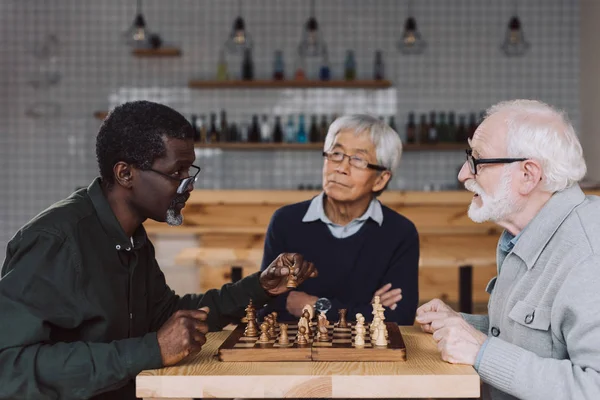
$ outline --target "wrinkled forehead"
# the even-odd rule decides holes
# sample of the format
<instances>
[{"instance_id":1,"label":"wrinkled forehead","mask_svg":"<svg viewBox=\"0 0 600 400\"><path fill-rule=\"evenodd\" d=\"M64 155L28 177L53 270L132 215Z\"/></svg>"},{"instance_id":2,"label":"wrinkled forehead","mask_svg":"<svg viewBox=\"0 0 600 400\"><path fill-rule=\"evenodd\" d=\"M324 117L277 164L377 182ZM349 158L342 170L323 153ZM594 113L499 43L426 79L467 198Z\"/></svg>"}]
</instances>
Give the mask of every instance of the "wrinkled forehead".
<instances>
[{"instance_id":1,"label":"wrinkled forehead","mask_svg":"<svg viewBox=\"0 0 600 400\"><path fill-rule=\"evenodd\" d=\"M478 127L473 137L469 142L469 146L473 149L473 154L476 158L497 157L505 157L507 154L507 135L508 127L506 117L501 111L485 119Z\"/></svg>"}]
</instances>

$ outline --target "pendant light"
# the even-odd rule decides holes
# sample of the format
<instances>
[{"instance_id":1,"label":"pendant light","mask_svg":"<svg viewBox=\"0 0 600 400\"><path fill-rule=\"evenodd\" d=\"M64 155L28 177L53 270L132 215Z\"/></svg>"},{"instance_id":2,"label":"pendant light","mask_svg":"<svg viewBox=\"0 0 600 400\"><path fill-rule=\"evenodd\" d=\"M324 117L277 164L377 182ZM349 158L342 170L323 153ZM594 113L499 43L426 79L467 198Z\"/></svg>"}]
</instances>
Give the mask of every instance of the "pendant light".
<instances>
[{"instance_id":1,"label":"pendant light","mask_svg":"<svg viewBox=\"0 0 600 400\"><path fill-rule=\"evenodd\" d=\"M241 0L238 0L238 16L235 20L233 24L232 29L228 38L225 43L225 47L229 53L234 54L244 54L246 49L252 49L252 40L251 36L246 29L245 22L242 16L241 4Z\"/></svg>"},{"instance_id":2,"label":"pendant light","mask_svg":"<svg viewBox=\"0 0 600 400\"><path fill-rule=\"evenodd\" d=\"M147 45L148 37L148 32L146 24L145 19L142 12L142 0L137 0L136 12L136 16L129 29L125 33L125 39L128 45L135 47L144 47Z\"/></svg>"},{"instance_id":3,"label":"pendant light","mask_svg":"<svg viewBox=\"0 0 600 400\"><path fill-rule=\"evenodd\" d=\"M508 56L522 56L527 52L530 46L528 42L525 39L522 25L517 12L517 2L515 0L514 13L510 19L508 25L505 35L505 39L501 47L502 51Z\"/></svg>"},{"instance_id":4,"label":"pendant light","mask_svg":"<svg viewBox=\"0 0 600 400\"><path fill-rule=\"evenodd\" d=\"M401 53L409 55L412 54L420 54L426 49L426 43L422 37L418 29L416 20L413 16L412 9L412 1L409 0L408 5L408 17L405 22L404 26L404 30L401 38L398 42L398 47Z\"/></svg>"},{"instance_id":5,"label":"pendant light","mask_svg":"<svg viewBox=\"0 0 600 400\"><path fill-rule=\"evenodd\" d=\"M298 54L302 57L323 57L327 52L327 47L322 37L321 31L319 30L319 26L315 16L315 0L311 0L310 16L305 25L301 40L298 46Z\"/></svg>"}]
</instances>

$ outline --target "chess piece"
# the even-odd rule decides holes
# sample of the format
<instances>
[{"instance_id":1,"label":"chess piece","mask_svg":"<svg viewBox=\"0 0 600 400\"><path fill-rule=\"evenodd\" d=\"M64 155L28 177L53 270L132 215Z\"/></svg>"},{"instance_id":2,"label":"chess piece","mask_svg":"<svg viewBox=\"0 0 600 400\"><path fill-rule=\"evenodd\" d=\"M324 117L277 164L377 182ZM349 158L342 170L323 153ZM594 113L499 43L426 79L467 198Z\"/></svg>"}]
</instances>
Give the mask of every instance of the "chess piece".
<instances>
[{"instance_id":1,"label":"chess piece","mask_svg":"<svg viewBox=\"0 0 600 400\"><path fill-rule=\"evenodd\" d=\"M308 304L303 307L303 315L305 310L309 312L309 316L308 320L311 321L314 319L315 311L314 313L314 308L312 305Z\"/></svg>"},{"instance_id":2,"label":"chess piece","mask_svg":"<svg viewBox=\"0 0 600 400\"><path fill-rule=\"evenodd\" d=\"M304 345L308 344L307 333L305 326L299 326L298 330L297 339L297 344L300 345Z\"/></svg>"},{"instance_id":3,"label":"chess piece","mask_svg":"<svg viewBox=\"0 0 600 400\"><path fill-rule=\"evenodd\" d=\"M357 322L355 326L355 330L356 334L354 340L355 338L355 343L354 343L356 347L360 347L365 345L365 338L366 330L364 324L365 320L364 316L360 313L356 313L356 318Z\"/></svg>"},{"instance_id":4,"label":"chess piece","mask_svg":"<svg viewBox=\"0 0 600 400\"><path fill-rule=\"evenodd\" d=\"M329 321L328 321L325 313L321 311L321 313L318 317L318 341L322 342L326 342L329 341L329 337L328 332Z\"/></svg>"},{"instance_id":5,"label":"chess piece","mask_svg":"<svg viewBox=\"0 0 600 400\"><path fill-rule=\"evenodd\" d=\"M249 304L246 309L246 319L247 325L244 332L244 336L249 337L258 337L258 330L256 318L256 311L253 305L252 300L250 300Z\"/></svg>"},{"instance_id":6,"label":"chess piece","mask_svg":"<svg viewBox=\"0 0 600 400\"><path fill-rule=\"evenodd\" d=\"M278 341L280 345L288 345L289 343L288 332L287 334L288 325L280 322L279 327L280 331Z\"/></svg>"},{"instance_id":7,"label":"chess piece","mask_svg":"<svg viewBox=\"0 0 600 400\"><path fill-rule=\"evenodd\" d=\"M308 313L306 310L301 317L298 323L298 329L300 329L300 327L305 327L307 334L311 332L308 317Z\"/></svg>"},{"instance_id":8,"label":"chess piece","mask_svg":"<svg viewBox=\"0 0 600 400\"><path fill-rule=\"evenodd\" d=\"M279 326L279 322L278 324L277 319L278 315L277 312L272 312L271 315L273 320L273 324L274 328L278 328Z\"/></svg>"},{"instance_id":9,"label":"chess piece","mask_svg":"<svg viewBox=\"0 0 600 400\"><path fill-rule=\"evenodd\" d=\"M269 323L263 322L260 326L261 333L259 339L258 338L258 343L269 343L270 339L267 332L269 327L268 324Z\"/></svg>"},{"instance_id":10,"label":"chess piece","mask_svg":"<svg viewBox=\"0 0 600 400\"><path fill-rule=\"evenodd\" d=\"M387 346L386 331L386 327L384 322L380 320L379 324L376 328L375 338L374 345L379 347L383 347Z\"/></svg>"},{"instance_id":11,"label":"chess piece","mask_svg":"<svg viewBox=\"0 0 600 400\"><path fill-rule=\"evenodd\" d=\"M266 317L265 315L265 321L268 325L268 334L270 338L274 338L276 337L276 333L274 325L273 318L271 315L267 315Z\"/></svg>"},{"instance_id":12,"label":"chess piece","mask_svg":"<svg viewBox=\"0 0 600 400\"><path fill-rule=\"evenodd\" d=\"M339 309L338 314L339 312L339 318L338 327L343 328L347 328L348 326L348 322L347 324L346 317L347 309Z\"/></svg>"},{"instance_id":13,"label":"chess piece","mask_svg":"<svg viewBox=\"0 0 600 400\"><path fill-rule=\"evenodd\" d=\"M297 277L295 273L296 266L295 261L294 262L289 268L289 273L286 286L289 289L293 289L297 288L298 284L297 281Z\"/></svg>"}]
</instances>

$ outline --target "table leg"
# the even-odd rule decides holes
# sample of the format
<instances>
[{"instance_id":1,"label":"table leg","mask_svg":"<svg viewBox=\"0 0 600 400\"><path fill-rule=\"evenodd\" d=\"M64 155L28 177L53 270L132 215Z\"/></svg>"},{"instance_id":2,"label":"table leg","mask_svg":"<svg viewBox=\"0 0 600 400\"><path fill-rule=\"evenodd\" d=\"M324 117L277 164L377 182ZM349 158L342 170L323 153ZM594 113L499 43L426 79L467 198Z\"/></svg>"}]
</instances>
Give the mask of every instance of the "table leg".
<instances>
[{"instance_id":1,"label":"table leg","mask_svg":"<svg viewBox=\"0 0 600 400\"><path fill-rule=\"evenodd\" d=\"M473 313L473 308L472 279L472 265L463 265L459 267L459 308L460 312L469 313Z\"/></svg>"}]
</instances>

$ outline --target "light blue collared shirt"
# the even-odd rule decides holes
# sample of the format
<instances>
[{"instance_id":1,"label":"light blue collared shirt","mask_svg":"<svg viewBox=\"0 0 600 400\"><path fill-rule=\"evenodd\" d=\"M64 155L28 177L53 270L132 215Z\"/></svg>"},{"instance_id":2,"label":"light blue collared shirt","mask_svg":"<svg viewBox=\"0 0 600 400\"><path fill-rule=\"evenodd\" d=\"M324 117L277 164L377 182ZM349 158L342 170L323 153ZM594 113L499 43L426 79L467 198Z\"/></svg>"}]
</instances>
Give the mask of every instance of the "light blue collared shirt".
<instances>
[{"instance_id":1,"label":"light blue collared shirt","mask_svg":"<svg viewBox=\"0 0 600 400\"><path fill-rule=\"evenodd\" d=\"M325 214L323 202L324 202L324 192L322 192L312 200L307 211L302 220L302 222L311 222L319 220L326 224L333 236L339 239L346 238L356 233L363 225L368 218L371 218L381 226L383 222L383 214L381 204L376 198L372 199L365 213L344 226L333 223Z\"/></svg>"},{"instance_id":2,"label":"light blue collared shirt","mask_svg":"<svg viewBox=\"0 0 600 400\"><path fill-rule=\"evenodd\" d=\"M506 257L512 250L520 237L523 230L515 236L506 230L504 230L500 238L498 247L501 253L501 259L498 264L498 274ZM488 342L487 339L482 345L477 355L474 367L478 372L480 362Z\"/></svg>"}]
</instances>

